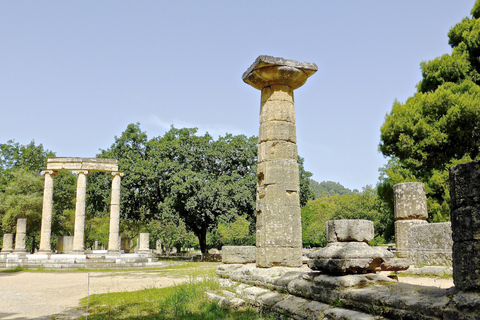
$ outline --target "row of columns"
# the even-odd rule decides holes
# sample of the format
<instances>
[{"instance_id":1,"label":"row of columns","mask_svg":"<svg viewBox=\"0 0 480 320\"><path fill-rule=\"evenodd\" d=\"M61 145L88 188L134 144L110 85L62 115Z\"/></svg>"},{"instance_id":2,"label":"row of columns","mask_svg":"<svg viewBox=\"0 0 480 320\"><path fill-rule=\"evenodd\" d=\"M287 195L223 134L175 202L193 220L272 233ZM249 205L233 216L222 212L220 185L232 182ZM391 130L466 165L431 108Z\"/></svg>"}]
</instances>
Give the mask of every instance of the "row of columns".
<instances>
[{"instance_id":1,"label":"row of columns","mask_svg":"<svg viewBox=\"0 0 480 320\"><path fill-rule=\"evenodd\" d=\"M85 170L73 171L77 176L76 207L75 205L75 221L73 247L73 252L81 253L85 251L85 244L84 246L85 237L84 233L85 229L85 211L86 189L87 176L89 172ZM53 170L45 170L41 172L45 177L42 217L40 246L39 253L51 253L51 232L53 205L53 178L57 171ZM111 200L110 211L110 227L108 251L113 252L118 252L120 248L119 237L120 203L120 186L123 173L119 172L111 172L112 180Z\"/></svg>"}]
</instances>

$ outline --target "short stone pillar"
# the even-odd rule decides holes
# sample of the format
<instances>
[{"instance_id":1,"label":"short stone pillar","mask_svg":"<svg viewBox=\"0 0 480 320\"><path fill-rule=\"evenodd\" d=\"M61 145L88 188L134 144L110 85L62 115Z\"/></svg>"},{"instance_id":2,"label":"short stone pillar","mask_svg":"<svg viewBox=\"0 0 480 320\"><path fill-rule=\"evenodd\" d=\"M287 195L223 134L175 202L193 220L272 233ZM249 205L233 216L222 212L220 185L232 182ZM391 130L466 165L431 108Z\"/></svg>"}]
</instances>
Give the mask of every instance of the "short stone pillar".
<instances>
[{"instance_id":1,"label":"short stone pillar","mask_svg":"<svg viewBox=\"0 0 480 320\"><path fill-rule=\"evenodd\" d=\"M86 177L89 172L81 170L83 171L74 171L77 175L77 186L76 201L75 218L74 237L73 248L73 252L82 253L85 251L85 238L84 234L85 226L85 211L86 189L86 184L87 180Z\"/></svg>"},{"instance_id":2,"label":"short stone pillar","mask_svg":"<svg viewBox=\"0 0 480 320\"><path fill-rule=\"evenodd\" d=\"M140 233L139 238L139 244L137 244L138 248L138 253L150 253L149 244L149 233Z\"/></svg>"},{"instance_id":3,"label":"short stone pillar","mask_svg":"<svg viewBox=\"0 0 480 320\"><path fill-rule=\"evenodd\" d=\"M453 279L456 288L463 291L471 291L480 292L480 184L480 161L474 161L467 163L458 165L451 168L449 174L451 206L451 220L453 244L452 260L453 264Z\"/></svg>"},{"instance_id":4,"label":"short stone pillar","mask_svg":"<svg viewBox=\"0 0 480 320\"><path fill-rule=\"evenodd\" d=\"M73 247L73 243L74 237L72 236L59 236L57 239L57 253L67 253L72 251Z\"/></svg>"},{"instance_id":5,"label":"short stone pillar","mask_svg":"<svg viewBox=\"0 0 480 320\"><path fill-rule=\"evenodd\" d=\"M300 63L296 61L260 55L242 76L243 81L257 89L261 90L261 101L257 175L258 179L256 207L257 217L256 267L270 267L277 266L298 267L302 266L302 234L299 192L299 179L298 156L296 142L295 109L293 91L303 85L311 75L317 71L317 66L312 63Z\"/></svg>"},{"instance_id":6,"label":"short stone pillar","mask_svg":"<svg viewBox=\"0 0 480 320\"><path fill-rule=\"evenodd\" d=\"M408 236L410 228L415 225L426 224L428 216L426 201L425 188L423 183L415 182L409 182L393 185L394 195L395 235L397 256L403 258L408 257Z\"/></svg>"},{"instance_id":7,"label":"short stone pillar","mask_svg":"<svg viewBox=\"0 0 480 320\"><path fill-rule=\"evenodd\" d=\"M17 219L16 233L15 240L15 247L14 252L22 253L27 252L26 247L26 239L27 219L25 218L21 218Z\"/></svg>"},{"instance_id":8,"label":"short stone pillar","mask_svg":"<svg viewBox=\"0 0 480 320\"><path fill-rule=\"evenodd\" d=\"M13 252L13 244L14 234L10 233L6 233L3 237L3 247L1 253L9 253Z\"/></svg>"},{"instance_id":9,"label":"short stone pillar","mask_svg":"<svg viewBox=\"0 0 480 320\"><path fill-rule=\"evenodd\" d=\"M158 254L162 254L163 250L162 252L162 243L160 239L159 238L156 242L156 253Z\"/></svg>"},{"instance_id":10,"label":"short stone pillar","mask_svg":"<svg viewBox=\"0 0 480 320\"><path fill-rule=\"evenodd\" d=\"M111 194L110 217L109 239L108 248L108 252L118 252L120 248L119 237L119 232L120 210L120 198L121 178L124 174L120 172L112 172L111 175L113 177L111 186L112 186Z\"/></svg>"},{"instance_id":11,"label":"short stone pillar","mask_svg":"<svg viewBox=\"0 0 480 320\"><path fill-rule=\"evenodd\" d=\"M52 221L53 199L53 192L54 182L53 177L57 172L53 170L44 170L40 173L45 176L44 186L43 203L42 213L41 230L40 242L39 249L38 253L51 253L51 227Z\"/></svg>"},{"instance_id":12,"label":"short stone pillar","mask_svg":"<svg viewBox=\"0 0 480 320\"><path fill-rule=\"evenodd\" d=\"M121 237L121 238L120 250L122 250L126 253L130 253L130 252L132 248L133 243L131 238L129 237Z\"/></svg>"}]
</instances>

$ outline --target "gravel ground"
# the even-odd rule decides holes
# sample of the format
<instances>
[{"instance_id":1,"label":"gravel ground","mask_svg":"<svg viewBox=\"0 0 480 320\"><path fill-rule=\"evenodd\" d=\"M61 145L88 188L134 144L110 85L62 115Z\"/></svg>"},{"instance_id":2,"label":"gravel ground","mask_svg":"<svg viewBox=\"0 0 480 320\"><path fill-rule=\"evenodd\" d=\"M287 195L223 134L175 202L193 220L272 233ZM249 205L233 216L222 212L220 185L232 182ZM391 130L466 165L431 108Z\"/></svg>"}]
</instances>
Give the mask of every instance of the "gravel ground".
<instances>
[{"instance_id":1,"label":"gravel ground","mask_svg":"<svg viewBox=\"0 0 480 320\"><path fill-rule=\"evenodd\" d=\"M80 299L88 295L88 278L90 278L89 294L128 291L133 291L153 287L160 288L178 284L189 279L185 278L175 278L161 277L155 273L148 273L140 271L116 272L92 272L88 273L78 272L67 273L61 272L42 273L32 272L8 273L0 273L0 319L52 319L53 315L64 313L73 308L78 307Z\"/></svg>"}]
</instances>

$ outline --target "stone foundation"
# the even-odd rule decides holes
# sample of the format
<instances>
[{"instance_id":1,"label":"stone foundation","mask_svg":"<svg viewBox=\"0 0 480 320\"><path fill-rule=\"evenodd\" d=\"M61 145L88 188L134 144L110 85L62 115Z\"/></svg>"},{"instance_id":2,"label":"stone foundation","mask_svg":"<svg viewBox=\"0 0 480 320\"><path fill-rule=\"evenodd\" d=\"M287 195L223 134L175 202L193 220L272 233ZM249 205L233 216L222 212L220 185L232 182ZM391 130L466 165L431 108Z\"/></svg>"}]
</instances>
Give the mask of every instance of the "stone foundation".
<instances>
[{"instance_id":1,"label":"stone foundation","mask_svg":"<svg viewBox=\"0 0 480 320\"><path fill-rule=\"evenodd\" d=\"M284 315L299 319L398 319L465 320L480 319L480 296L475 293L460 292L453 289L441 289L401 283L382 275L372 274L337 276L326 275L319 272L313 272L306 267L296 268L275 267L270 269L258 268L253 264L242 265L224 264L217 268L217 275L223 278L242 283L233 290L238 291L243 288L243 297L252 304L270 311L288 311ZM299 310L292 314L293 310ZM246 288L251 285L255 287Z\"/></svg>"},{"instance_id":2,"label":"stone foundation","mask_svg":"<svg viewBox=\"0 0 480 320\"><path fill-rule=\"evenodd\" d=\"M254 263L256 260L256 246L222 246L222 262L228 264L235 264Z\"/></svg>"},{"instance_id":3,"label":"stone foundation","mask_svg":"<svg viewBox=\"0 0 480 320\"><path fill-rule=\"evenodd\" d=\"M72 252L73 248L73 244L74 238L73 236L61 236L57 238L57 253L67 253Z\"/></svg>"}]
</instances>

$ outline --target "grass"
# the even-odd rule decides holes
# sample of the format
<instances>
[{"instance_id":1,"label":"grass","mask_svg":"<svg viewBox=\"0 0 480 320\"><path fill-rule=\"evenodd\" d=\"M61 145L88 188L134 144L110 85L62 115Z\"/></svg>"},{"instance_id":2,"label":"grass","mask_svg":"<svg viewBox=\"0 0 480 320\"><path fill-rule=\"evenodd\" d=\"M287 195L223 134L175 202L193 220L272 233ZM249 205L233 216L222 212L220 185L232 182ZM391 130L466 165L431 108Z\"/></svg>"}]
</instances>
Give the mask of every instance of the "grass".
<instances>
[{"instance_id":1,"label":"grass","mask_svg":"<svg viewBox=\"0 0 480 320\"><path fill-rule=\"evenodd\" d=\"M224 319L247 320L255 319L259 320L264 319L276 319L274 318L266 318L255 309L251 307L247 307L239 310L228 310L219 308L217 303L208 301L205 296L205 292L219 289L218 283L212 276L199 281L191 280L187 283L175 286L158 289L153 288L132 292L110 293L106 294L94 295L89 298L89 310L88 319L145 319L174 320L178 319L193 320L220 320ZM87 305L87 297L82 300L83 307Z\"/></svg>"}]
</instances>

